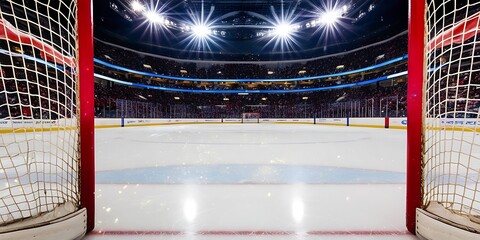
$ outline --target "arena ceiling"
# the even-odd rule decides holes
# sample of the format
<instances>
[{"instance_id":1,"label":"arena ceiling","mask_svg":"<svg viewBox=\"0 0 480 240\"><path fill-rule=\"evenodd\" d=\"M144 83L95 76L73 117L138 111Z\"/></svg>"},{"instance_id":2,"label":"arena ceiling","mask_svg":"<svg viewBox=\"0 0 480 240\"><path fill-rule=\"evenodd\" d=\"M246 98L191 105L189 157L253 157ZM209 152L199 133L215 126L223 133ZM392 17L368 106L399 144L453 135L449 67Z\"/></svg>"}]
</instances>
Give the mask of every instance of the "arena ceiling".
<instances>
[{"instance_id":1,"label":"arena ceiling","mask_svg":"<svg viewBox=\"0 0 480 240\"><path fill-rule=\"evenodd\" d=\"M392 37L407 30L408 1L404 0L180 0L95 0L94 5L94 26L96 39L141 51L176 58L196 60L238 60L245 61L305 59L345 51L367 45Z\"/></svg>"}]
</instances>

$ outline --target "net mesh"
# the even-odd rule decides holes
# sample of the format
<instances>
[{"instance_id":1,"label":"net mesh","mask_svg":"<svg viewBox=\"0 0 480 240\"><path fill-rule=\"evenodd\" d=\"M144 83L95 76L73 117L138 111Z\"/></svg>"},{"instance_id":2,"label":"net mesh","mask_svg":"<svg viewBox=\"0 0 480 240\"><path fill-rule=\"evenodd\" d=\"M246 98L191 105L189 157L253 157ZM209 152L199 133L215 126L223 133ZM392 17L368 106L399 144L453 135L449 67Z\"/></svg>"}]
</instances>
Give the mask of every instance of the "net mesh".
<instances>
[{"instance_id":1,"label":"net mesh","mask_svg":"<svg viewBox=\"0 0 480 240\"><path fill-rule=\"evenodd\" d=\"M254 112L245 112L247 113L242 113L242 122L245 123L259 123L260 113Z\"/></svg>"},{"instance_id":2,"label":"net mesh","mask_svg":"<svg viewBox=\"0 0 480 240\"><path fill-rule=\"evenodd\" d=\"M426 10L426 56L425 105L423 178L423 203L427 210L438 211L438 205L444 211L452 215L449 220L472 229L480 230L480 183L480 130L479 126L480 86L480 2L476 0L448 1L436 1L428 0Z\"/></svg>"},{"instance_id":3,"label":"net mesh","mask_svg":"<svg viewBox=\"0 0 480 240\"><path fill-rule=\"evenodd\" d=\"M79 155L78 151L79 137L77 117L77 78L75 62L77 49L76 34L76 1L64 0L0 0L0 212L0 232L5 231L5 226L15 222L23 222L41 215L44 222L46 213L55 212L62 206L68 205L67 212L57 214L54 218L75 210L79 205Z\"/></svg>"}]
</instances>

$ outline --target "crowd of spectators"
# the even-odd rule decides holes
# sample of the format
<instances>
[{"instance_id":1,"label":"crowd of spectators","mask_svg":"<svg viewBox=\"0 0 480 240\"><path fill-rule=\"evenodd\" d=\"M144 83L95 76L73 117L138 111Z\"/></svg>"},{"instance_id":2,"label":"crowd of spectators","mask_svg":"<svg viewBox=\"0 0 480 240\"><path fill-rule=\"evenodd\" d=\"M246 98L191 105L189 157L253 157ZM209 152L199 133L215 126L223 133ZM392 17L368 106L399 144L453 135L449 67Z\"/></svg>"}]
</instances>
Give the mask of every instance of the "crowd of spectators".
<instances>
[{"instance_id":1,"label":"crowd of spectators","mask_svg":"<svg viewBox=\"0 0 480 240\"><path fill-rule=\"evenodd\" d=\"M95 39L95 58L130 69L173 77L182 77L202 79L226 79L221 82L189 81L167 78L142 76L96 64L95 71L103 75L126 81L170 88L203 90L203 93L185 93L173 91L164 91L128 86L99 79L95 83L95 108L97 117L214 118L239 118L243 112L258 112L264 117L355 117L406 116L406 93L407 77L403 76L359 87L339 88L299 93L265 94L258 93L246 95L209 93L208 90L223 90L304 89L334 86L362 81L405 71L407 67L405 60L382 67L337 77L315 78L317 76L354 70L378 64L394 58L404 56L407 52L407 35L403 34L392 39L359 49L314 59L284 62L235 62L174 60L123 48ZM66 69L46 66L23 56L27 55L40 59L45 57L37 47L0 39L0 48L15 54L0 53L0 119L49 119L70 118L76 116L76 88L75 77ZM435 54L431 54L435 66L443 66L447 60L450 65L428 73L432 80L427 87L427 115L434 117L477 117L480 105L480 61L480 48L475 46L479 39L471 38L461 45L434 50ZM315 77L311 80L275 82L268 79L286 79L299 77ZM60 38L48 39L49 34L45 34L45 41L60 47ZM20 22L17 27L24 30L29 29L28 22ZM237 82L228 79L254 79L263 81ZM36 36L43 31L30 27ZM52 29L61 29L57 23ZM40 22L46 21L41 17Z\"/></svg>"},{"instance_id":2,"label":"crowd of spectators","mask_svg":"<svg viewBox=\"0 0 480 240\"><path fill-rule=\"evenodd\" d=\"M115 79L155 87L162 87L168 89L178 89L191 91L207 92L213 90L273 90L290 90L299 89L304 90L322 88L336 88L343 84L358 83L364 80L374 80L381 81L380 77L385 77L392 74L406 71L406 62L402 62L398 64L387 66L381 69L377 69L360 73L342 76L294 81L271 81L267 80L255 81L231 82L227 81L223 82L193 81L174 80L153 78L136 74L132 74L105 68L96 67L95 70L98 74Z\"/></svg>"},{"instance_id":3,"label":"crowd of spectators","mask_svg":"<svg viewBox=\"0 0 480 240\"><path fill-rule=\"evenodd\" d=\"M75 105L76 97L74 76L67 71L49 67L48 68L43 64L37 64L32 60L23 58L19 56L11 56L4 54L0 54L0 118L23 119L48 119L69 118L75 115ZM21 49L24 54L34 56L39 56L31 46L19 44L2 40L0 43L0 49Z\"/></svg>"},{"instance_id":4,"label":"crowd of spectators","mask_svg":"<svg viewBox=\"0 0 480 240\"><path fill-rule=\"evenodd\" d=\"M405 106L406 87L405 78L400 78L391 81L394 86L382 86L378 84L372 84L364 87L337 89L317 92L272 94L251 94L247 95L229 94L187 93L152 90L139 88L134 88L123 85L100 82L95 84L96 94L96 112L98 117L137 117L150 116L164 118L239 118L243 112L259 112L262 117L282 118L286 117L293 118L320 116L326 117L342 104L350 106L349 102L358 102L359 104L366 99L375 99L375 105L367 104L362 104L362 107L369 108L369 117L379 116L380 100L392 96L399 96L396 100L400 105L400 110L404 110ZM342 112L351 116L356 115L360 116L360 112L356 112L351 108L342 107ZM143 110L146 103L151 104L147 110ZM142 109L143 115L138 113L138 109ZM391 113L400 116L402 113Z\"/></svg>"},{"instance_id":5,"label":"crowd of spectators","mask_svg":"<svg viewBox=\"0 0 480 240\"><path fill-rule=\"evenodd\" d=\"M369 47L345 53L341 53L322 58L295 62L251 63L206 62L184 61L178 61L156 56L148 55L143 53L125 49L97 40L95 42L95 57L100 60L116 65L140 71L149 72L167 76L178 77L184 77L206 79L272 79L285 78L308 77L329 74L340 71L348 71L374 65L381 62L406 55L407 49L407 35L403 34L391 40Z\"/></svg>"},{"instance_id":6,"label":"crowd of spectators","mask_svg":"<svg viewBox=\"0 0 480 240\"><path fill-rule=\"evenodd\" d=\"M134 96L132 100L140 102L144 101L156 103L156 116L165 117L239 117L242 112L260 112L262 117L343 117L347 116L356 117L381 117L385 116L398 117L406 116L406 76L401 77L360 87L334 89L322 91L315 91L299 94L288 93L282 94L252 94L245 96L230 94L229 95L169 92L125 87L113 83L97 85L97 88L105 89L124 88L123 90L114 92ZM429 89L431 110L431 115L439 114L444 117L476 117L480 103L480 84L479 61L470 55L480 56L480 49L469 49L464 46L461 52L454 47L449 50L443 49L448 55L441 57L442 62L436 65L441 66L448 58L450 62L450 68L444 67L428 74L439 83L433 83ZM320 87L360 81L388 75L406 70L406 62L400 62L386 67L367 71L357 74L351 74L337 78L329 78L321 80L290 82L280 84L258 85L248 88L250 83L233 85L230 89L237 87L241 89L278 89L278 86L290 89ZM170 87L194 89L191 83L186 84L179 81L170 82L167 80L160 83ZM209 84L199 85L196 89L218 89ZM119 77L129 77L118 72L101 69ZM117 116L126 114L114 107L110 107ZM282 71L288 72L295 68L294 65L285 67ZM346 66L356 66L347 63L341 71L352 70ZM251 71L258 71L264 66L258 65ZM226 65L235 71L234 65L230 66ZM105 109L102 105L97 109ZM122 100L127 98L119 96ZM153 82L150 78L148 83Z\"/></svg>"},{"instance_id":7,"label":"crowd of spectators","mask_svg":"<svg viewBox=\"0 0 480 240\"><path fill-rule=\"evenodd\" d=\"M303 93L267 94L255 94L245 95L229 94L183 93L133 88L116 84L96 84L96 106L98 117L144 117L148 116L162 118L239 118L243 112L259 112L261 117L284 118L323 117L405 117L407 108L407 77L399 77L384 85L376 83L361 87L337 89L323 91ZM477 117L480 105L480 71L466 71L459 74L447 74L429 88L428 115L438 117ZM119 103L118 99L127 100L128 103ZM152 104L145 108L145 103ZM129 110L125 106L130 106Z\"/></svg>"},{"instance_id":8,"label":"crowd of spectators","mask_svg":"<svg viewBox=\"0 0 480 240\"><path fill-rule=\"evenodd\" d=\"M474 118L478 118L480 103L480 62L471 62L462 66L461 60L456 60L450 65L450 69L443 68L428 75L431 79L426 88L427 90L427 94L426 99L428 99L426 109L427 109L426 114L433 117L461 118L465 117ZM476 53L479 54L480 50Z\"/></svg>"},{"instance_id":9,"label":"crowd of spectators","mask_svg":"<svg viewBox=\"0 0 480 240\"><path fill-rule=\"evenodd\" d=\"M99 79L95 82L95 105L97 117L145 117L168 118L239 118L243 112L259 112L261 117L290 118L313 117L353 117L406 116L406 76L400 76L396 78L359 87L333 88L328 90L299 93L265 94L258 93L246 95L208 93L208 89L290 89L322 87L362 81L388 75L406 70L406 62L402 61L380 68L334 78L325 78L301 81L270 82L266 79L259 84L255 82L237 83L228 82L220 83L184 81L145 77L101 66L96 66L97 73L127 81L174 88L193 89L204 89L204 93L185 93L173 91L162 91L124 85ZM0 57L0 118L5 119L48 119L69 118L75 115L75 105L76 97L74 76L66 69L48 67L17 55L10 55L2 53ZM463 47L462 56L457 55L461 52L453 48L449 52L450 56L441 57L438 65L443 65L448 58L451 66L429 73L435 81L428 90L430 95L428 103L432 107L429 114L439 114L445 117L476 117L480 104L480 82L479 61L470 55L480 56L480 49ZM327 73L342 72L371 65L373 61L381 61L388 56L361 58L363 49L355 52L323 59L291 64L272 70L286 75L274 77L285 78L293 76L298 69L307 69L303 76L314 71L320 74L330 67L325 67L329 62L331 67L341 63L343 67ZM208 69L204 66L199 69L197 63L188 64L167 60L175 64L168 67L172 69L195 69L197 73L206 73L200 78L210 78L209 71L216 74L220 72L233 78L247 78L258 72L267 71L268 78L270 69L261 64L213 64ZM30 46L1 40L0 48L12 51L21 50L23 55L42 56L39 52ZM134 65L142 62L137 53L125 50L103 49L113 56L119 52L131 54L129 63ZM373 57L378 53L375 49L368 49ZM162 65L164 59L160 59L156 64ZM391 53L390 57L404 54ZM391 44L384 45L395 49ZM184 74L189 74L189 70L185 70ZM315 61L323 64L315 65ZM470 59L467 63L463 59Z\"/></svg>"},{"instance_id":10,"label":"crowd of spectators","mask_svg":"<svg viewBox=\"0 0 480 240\"><path fill-rule=\"evenodd\" d=\"M171 117L239 117L242 112L260 112L263 117L311 117L315 115L331 115L341 104L353 106L344 102L357 102L367 99L376 99L376 103L396 95L395 102L390 103L390 108L386 100L382 104L386 109L396 109L395 116L403 116L405 111L406 81L405 77L389 80L389 87L377 82L363 87L335 89L294 94L290 93L276 94L255 94L245 95L208 93L208 90L224 90L235 89L248 90L303 89L325 87L357 82L368 79L373 79L406 70L406 61L402 61L380 68L342 76L298 81L272 82L267 79L314 76L348 71L373 65L395 57L403 56L406 52L406 36L402 35L387 42L349 53L304 62L276 64L275 68L264 64L212 63L188 63L142 55L140 53L116 47L97 41L96 57L111 63L132 69L172 76L203 78L239 79L243 78L264 79L260 82L227 82L187 81L147 77L113 69L97 64L95 71L100 74L124 81L171 88L203 90L203 93L186 93L171 91L161 91L142 88L134 88L98 79L96 86L96 104L97 116L104 117L138 116ZM368 106L369 116L380 115L382 105ZM360 115L360 112L343 106L342 113L349 115ZM147 108L155 110L138 112L134 106L144 110L145 102L155 104ZM130 101L127 105L125 99Z\"/></svg>"},{"instance_id":11,"label":"crowd of spectators","mask_svg":"<svg viewBox=\"0 0 480 240\"><path fill-rule=\"evenodd\" d=\"M55 56L55 52L47 52L46 49L57 50L59 54L65 54L65 50L70 52L75 45L75 34L70 34L72 30L66 28L71 20L67 14L49 18L42 14L32 14L32 9L38 9L37 3L33 1L23 1L24 6L17 4L12 4L1 1L0 6L3 12L4 27L19 29L20 35L30 33L32 39L26 41L24 37L15 37L15 30L9 29L14 34L9 34L10 40L5 38L0 40L0 89L0 119L44 119L53 120L61 118L70 118L76 115L76 86L75 76L60 64L58 68L48 66L44 63L40 63L31 58L50 61L54 65L51 54ZM52 2L48 5L54 9L68 10L59 2ZM41 48L38 44L44 44ZM61 45L64 49L59 49Z\"/></svg>"},{"instance_id":12,"label":"crowd of spectators","mask_svg":"<svg viewBox=\"0 0 480 240\"><path fill-rule=\"evenodd\" d=\"M361 116L371 117L380 116L406 116L406 86L407 78L403 76L383 82L379 82L360 87L335 89L302 93L260 94L241 95L233 94L188 93L137 88L97 79L95 86L95 104L97 117L146 117L169 118L239 118L243 112L259 112L262 117L287 118ZM69 72L37 64L32 60L1 54L0 59L1 68L0 77L0 110L1 118L22 119L55 119L72 117L75 113L75 93L74 80ZM468 64L459 62L453 62L450 69L444 68L433 73L440 75L433 77L439 82L429 89L432 98L430 104L437 107L436 112L440 112L448 117L462 117L454 111L467 112L468 117L475 117L478 111L480 94L480 74L477 62ZM369 72L348 76L354 79L364 76L383 75L395 70L391 68L386 68L382 71ZM15 49L20 45L1 41L1 48ZM25 53L35 55L34 50L22 45L21 47ZM460 74L450 74L449 71L455 72L456 66L460 66ZM119 78L125 76L118 72L114 72ZM473 51L469 54L480 54ZM397 66L405 67L403 63Z\"/></svg>"},{"instance_id":13,"label":"crowd of spectators","mask_svg":"<svg viewBox=\"0 0 480 240\"><path fill-rule=\"evenodd\" d=\"M215 90L282 90L303 89L336 86L341 84L354 83L366 80L370 80L396 73L403 72L407 70L406 60L380 68L353 74L333 77L315 78L304 80L299 80L293 81L289 80L281 81L270 81L266 79L255 81L229 81L227 80L219 82L205 81L195 81L175 80L162 78L148 77L142 75L129 73L99 66L97 64L95 71L99 74L116 79L142 84L167 88L194 90L204 91Z\"/></svg>"},{"instance_id":14,"label":"crowd of spectators","mask_svg":"<svg viewBox=\"0 0 480 240\"><path fill-rule=\"evenodd\" d=\"M429 55L430 70L427 75L426 90L426 111L427 117L435 117L462 118L464 117L477 118L479 113L480 101L480 47L478 47L478 37L473 37L468 39L461 45L456 44L445 46L432 50Z\"/></svg>"}]
</instances>

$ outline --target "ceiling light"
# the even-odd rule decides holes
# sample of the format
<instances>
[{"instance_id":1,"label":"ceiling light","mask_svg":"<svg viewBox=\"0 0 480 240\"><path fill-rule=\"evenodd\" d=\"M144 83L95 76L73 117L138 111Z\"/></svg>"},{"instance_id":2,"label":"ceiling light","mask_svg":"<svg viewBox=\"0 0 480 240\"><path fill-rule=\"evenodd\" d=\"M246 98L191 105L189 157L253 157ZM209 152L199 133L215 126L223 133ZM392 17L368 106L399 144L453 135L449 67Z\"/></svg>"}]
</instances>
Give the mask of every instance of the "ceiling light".
<instances>
[{"instance_id":1,"label":"ceiling light","mask_svg":"<svg viewBox=\"0 0 480 240\"><path fill-rule=\"evenodd\" d=\"M145 10L145 6L143 6L140 2L136 1L134 1L131 3L131 7L133 11L141 11Z\"/></svg>"},{"instance_id":2,"label":"ceiling light","mask_svg":"<svg viewBox=\"0 0 480 240\"><path fill-rule=\"evenodd\" d=\"M192 31L195 35L195 36L200 38L204 38L210 35L212 31L210 30L208 26L204 25L196 25L191 27Z\"/></svg>"},{"instance_id":3,"label":"ceiling light","mask_svg":"<svg viewBox=\"0 0 480 240\"><path fill-rule=\"evenodd\" d=\"M164 19L161 15L154 11L150 11L145 14L145 15L148 20L152 23L163 23Z\"/></svg>"},{"instance_id":4,"label":"ceiling light","mask_svg":"<svg viewBox=\"0 0 480 240\"><path fill-rule=\"evenodd\" d=\"M279 37L285 38L290 36L294 30L295 30L293 25L286 23L281 23L277 25L276 25L274 30L274 34Z\"/></svg>"},{"instance_id":5,"label":"ceiling light","mask_svg":"<svg viewBox=\"0 0 480 240\"><path fill-rule=\"evenodd\" d=\"M333 11L328 11L323 13L320 17L319 19L320 23L322 23L326 25L334 25L339 19L342 15L341 16L341 11L337 10L331 10Z\"/></svg>"}]
</instances>

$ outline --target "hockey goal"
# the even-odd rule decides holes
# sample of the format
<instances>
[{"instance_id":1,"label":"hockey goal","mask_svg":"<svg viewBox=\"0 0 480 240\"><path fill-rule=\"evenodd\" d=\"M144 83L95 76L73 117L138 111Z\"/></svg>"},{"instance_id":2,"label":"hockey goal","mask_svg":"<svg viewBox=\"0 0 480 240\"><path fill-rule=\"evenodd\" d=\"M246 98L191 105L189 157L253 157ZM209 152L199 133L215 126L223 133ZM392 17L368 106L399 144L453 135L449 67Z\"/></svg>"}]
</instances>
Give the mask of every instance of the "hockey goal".
<instances>
[{"instance_id":1,"label":"hockey goal","mask_svg":"<svg viewBox=\"0 0 480 240\"><path fill-rule=\"evenodd\" d=\"M260 121L260 113L256 112L244 112L246 113L242 113L242 119L241 117L242 123L259 123Z\"/></svg>"},{"instance_id":2,"label":"hockey goal","mask_svg":"<svg viewBox=\"0 0 480 240\"><path fill-rule=\"evenodd\" d=\"M410 1L411 6L409 28L408 132L407 167L407 226L410 231L425 239L480 239L480 83L480 1L466 0L448 1L426 0Z\"/></svg>"},{"instance_id":3,"label":"hockey goal","mask_svg":"<svg viewBox=\"0 0 480 240\"><path fill-rule=\"evenodd\" d=\"M74 239L83 236L85 232L93 229L94 221L93 114L93 43L91 5L90 0L43 0L27 1L5 0L0 2L0 210L0 239Z\"/></svg>"}]
</instances>

